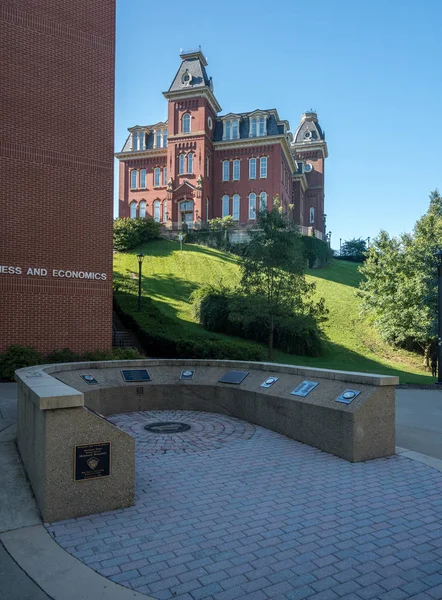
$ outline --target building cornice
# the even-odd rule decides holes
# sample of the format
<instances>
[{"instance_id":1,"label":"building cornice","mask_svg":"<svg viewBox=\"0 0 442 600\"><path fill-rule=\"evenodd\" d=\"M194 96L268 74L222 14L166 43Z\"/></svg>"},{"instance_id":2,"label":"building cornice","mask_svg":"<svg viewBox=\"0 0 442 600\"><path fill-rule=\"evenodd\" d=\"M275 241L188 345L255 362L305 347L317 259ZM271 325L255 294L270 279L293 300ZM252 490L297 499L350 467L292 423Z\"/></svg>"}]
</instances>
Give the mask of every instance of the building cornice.
<instances>
[{"instance_id":1,"label":"building cornice","mask_svg":"<svg viewBox=\"0 0 442 600\"><path fill-rule=\"evenodd\" d=\"M293 151L302 153L307 152L313 152L318 151L322 153L323 158L328 158L328 150L326 142L316 143L309 143L297 142L290 145Z\"/></svg>"},{"instance_id":2,"label":"building cornice","mask_svg":"<svg viewBox=\"0 0 442 600\"><path fill-rule=\"evenodd\" d=\"M219 113L222 109L210 88L204 87L199 89L198 88L194 89L174 91L170 92L163 92L164 97L170 101L181 100L186 100L186 99L203 97L207 99L212 107L215 113Z\"/></svg>"},{"instance_id":3,"label":"building cornice","mask_svg":"<svg viewBox=\"0 0 442 600\"><path fill-rule=\"evenodd\" d=\"M295 181L300 181L302 190L304 193L308 188L308 186L306 178L304 173L300 173L302 174L294 174L293 179Z\"/></svg>"},{"instance_id":4,"label":"building cornice","mask_svg":"<svg viewBox=\"0 0 442 600\"><path fill-rule=\"evenodd\" d=\"M242 138L238 140L230 140L213 142L213 144L215 151L220 150L227 150L248 147L265 146L270 144L281 143L287 161L293 172L297 172L297 165L292 154L291 154L289 145L284 134L269 136L262 136L250 138Z\"/></svg>"},{"instance_id":5,"label":"building cornice","mask_svg":"<svg viewBox=\"0 0 442 600\"><path fill-rule=\"evenodd\" d=\"M167 157L167 146L166 148L154 149L150 149L138 151L134 151L130 150L123 152L114 153L114 157L120 160L132 160L144 158L157 157L163 156Z\"/></svg>"}]
</instances>

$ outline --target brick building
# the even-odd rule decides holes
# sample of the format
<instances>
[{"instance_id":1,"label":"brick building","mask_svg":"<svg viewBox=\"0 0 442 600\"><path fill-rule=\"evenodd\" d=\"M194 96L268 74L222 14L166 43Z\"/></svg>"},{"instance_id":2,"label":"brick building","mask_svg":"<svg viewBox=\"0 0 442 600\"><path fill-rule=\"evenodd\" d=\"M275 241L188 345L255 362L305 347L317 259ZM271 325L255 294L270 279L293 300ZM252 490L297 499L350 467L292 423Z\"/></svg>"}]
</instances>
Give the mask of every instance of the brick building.
<instances>
[{"instance_id":1,"label":"brick building","mask_svg":"<svg viewBox=\"0 0 442 600\"><path fill-rule=\"evenodd\" d=\"M2 43L0 147L1 232L0 239L0 352L11 344L32 345L44 352L66 347L79 351L110 348L112 341L112 251L115 4L114 0L74 0L1 0L0 21Z\"/></svg>"},{"instance_id":2,"label":"brick building","mask_svg":"<svg viewBox=\"0 0 442 600\"><path fill-rule=\"evenodd\" d=\"M211 218L232 215L239 229L246 228L255 222L257 209L261 206L271 207L273 198L278 195L285 211L294 210L295 219L305 234L314 231L321 238L325 232L324 197L324 163L327 156L327 145L315 112L305 112L294 135L290 132L288 121L281 120L276 109L219 115L221 108L214 94L212 80L206 73L207 62L200 50L180 53L181 64L168 91L163 94L168 102L168 121L152 125L131 127L122 151L116 154L120 162L119 199L119 217L152 216L169 229L179 229L184 222L190 227L200 227Z\"/></svg>"}]
</instances>

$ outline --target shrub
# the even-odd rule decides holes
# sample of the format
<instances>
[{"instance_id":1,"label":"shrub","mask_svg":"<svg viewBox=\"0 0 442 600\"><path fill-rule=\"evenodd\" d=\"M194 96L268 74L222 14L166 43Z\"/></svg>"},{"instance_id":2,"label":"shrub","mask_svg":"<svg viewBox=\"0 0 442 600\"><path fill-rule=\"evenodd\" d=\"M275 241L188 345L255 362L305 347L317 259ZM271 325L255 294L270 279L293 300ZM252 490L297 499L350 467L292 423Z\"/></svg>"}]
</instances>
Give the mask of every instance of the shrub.
<instances>
[{"instance_id":1,"label":"shrub","mask_svg":"<svg viewBox=\"0 0 442 600\"><path fill-rule=\"evenodd\" d=\"M305 254L309 268L322 267L329 263L333 254L328 244L324 241L312 236L303 236L302 239Z\"/></svg>"},{"instance_id":2,"label":"shrub","mask_svg":"<svg viewBox=\"0 0 442 600\"><path fill-rule=\"evenodd\" d=\"M115 249L119 251L123 251L131 249L143 243L160 237L161 225L151 218L147 218L137 218L133 219L125 218L118 218L114 221L113 230L113 244Z\"/></svg>"},{"instance_id":3,"label":"shrub","mask_svg":"<svg viewBox=\"0 0 442 600\"><path fill-rule=\"evenodd\" d=\"M123 324L135 333L139 342L148 356L167 358L179 358L224 359L262 361L264 357L264 351L260 346L237 340L223 340L216 338L199 337L190 335L175 321L162 313L149 298L143 298L143 305L142 312L137 313L137 296L126 288L125 292L120 290L114 295L114 308Z\"/></svg>"},{"instance_id":4,"label":"shrub","mask_svg":"<svg viewBox=\"0 0 442 600\"><path fill-rule=\"evenodd\" d=\"M10 345L3 354L0 354L0 378L11 380L14 381L14 371L21 368L41 364L43 359L42 354L36 349L32 347L26 347L15 345Z\"/></svg>"},{"instance_id":5,"label":"shrub","mask_svg":"<svg viewBox=\"0 0 442 600\"><path fill-rule=\"evenodd\" d=\"M208 330L237 336L263 343L267 343L268 331L263 326L262 319L253 311L247 308L257 300L253 297L247 297L237 291L232 291L224 287L216 288L212 286L205 286L192 293L191 297L194 313L203 327ZM315 319L310 315L287 312L287 314L279 317L275 323L274 336L274 347L287 353L311 356L319 356L323 348L322 334ZM251 313L251 318L247 320L247 326L231 318L232 310Z\"/></svg>"},{"instance_id":6,"label":"shrub","mask_svg":"<svg viewBox=\"0 0 442 600\"><path fill-rule=\"evenodd\" d=\"M74 352L68 348L65 348L61 350L55 350L48 354L45 359L45 363L57 363L78 362L82 360L81 355Z\"/></svg>"}]
</instances>

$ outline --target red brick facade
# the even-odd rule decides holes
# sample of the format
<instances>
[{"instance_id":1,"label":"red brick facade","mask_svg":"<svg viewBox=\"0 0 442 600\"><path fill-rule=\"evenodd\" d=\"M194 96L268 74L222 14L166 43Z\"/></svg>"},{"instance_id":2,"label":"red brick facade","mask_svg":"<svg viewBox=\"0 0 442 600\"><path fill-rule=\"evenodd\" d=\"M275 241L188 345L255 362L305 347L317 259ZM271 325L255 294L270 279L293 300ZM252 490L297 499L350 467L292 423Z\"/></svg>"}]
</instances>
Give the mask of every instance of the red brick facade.
<instances>
[{"instance_id":1,"label":"red brick facade","mask_svg":"<svg viewBox=\"0 0 442 600\"><path fill-rule=\"evenodd\" d=\"M11 344L32 345L45 352L67 347L79 352L110 348L112 340L112 221L115 5L114 0L75 0L1 0L0 21L3 50L0 68L2 85L2 118L0 122L0 187L2 195L0 250L0 352Z\"/></svg>"},{"instance_id":2,"label":"red brick facade","mask_svg":"<svg viewBox=\"0 0 442 600\"><path fill-rule=\"evenodd\" d=\"M274 197L278 196L285 212L294 211L296 222L310 232L314 229L320 237L325 233L324 206L324 160L327 155L327 146L315 113L305 113L295 134L290 134L288 121L281 121L275 109L219 116L220 107L213 93L213 87L205 69L207 62L200 50L181 54L182 63L169 90L163 94L168 101L168 122L149 126L136 126L129 129L130 134L121 152L116 155L120 162L119 217L152 216L168 229L180 229L184 220L191 227L201 227L211 218L232 215L239 228L250 226L256 222L256 210L264 201L269 209ZM164 136L167 131L167 146Z\"/></svg>"}]
</instances>

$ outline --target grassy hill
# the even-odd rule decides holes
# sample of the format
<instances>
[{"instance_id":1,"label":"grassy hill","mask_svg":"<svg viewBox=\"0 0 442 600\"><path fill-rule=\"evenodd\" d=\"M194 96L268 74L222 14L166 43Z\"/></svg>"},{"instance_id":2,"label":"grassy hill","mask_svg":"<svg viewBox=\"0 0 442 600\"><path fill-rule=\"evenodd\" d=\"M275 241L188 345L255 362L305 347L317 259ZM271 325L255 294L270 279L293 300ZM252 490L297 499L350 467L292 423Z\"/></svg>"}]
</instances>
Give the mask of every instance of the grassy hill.
<instances>
[{"instance_id":1,"label":"grassy hill","mask_svg":"<svg viewBox=\"0 0 442 600\"><path fill-rule=\"evenodd\" d=\"M366 318L361 317L356 291L360 278L356 263L334 261L328 268L309 271L308 278L316 283L318 295L324 297L330 313L329 320L325 325L325 332L328 338L324 355L317 358L291 355L275 351L276 362L345 370L398 375L402 383L417 383L430 384L434 380L423 370L421 357L409 352L393 349L381 340ZM180 321L181 325L193 335L212 337L216 334L206 332L195 322L188 299L191 292L203 284L224 282L227 286L239 283L239 272L236 256L201 246L187 244L181 252L178 242L159 240L144 245L132 253L117 253L114 257L114 272L120 276L138 278L138 265L136 255L140 250L146 255L143 264L143 294L148 295L163 313Z\"/></svg>"}]
</instances>

